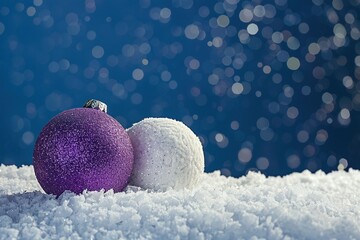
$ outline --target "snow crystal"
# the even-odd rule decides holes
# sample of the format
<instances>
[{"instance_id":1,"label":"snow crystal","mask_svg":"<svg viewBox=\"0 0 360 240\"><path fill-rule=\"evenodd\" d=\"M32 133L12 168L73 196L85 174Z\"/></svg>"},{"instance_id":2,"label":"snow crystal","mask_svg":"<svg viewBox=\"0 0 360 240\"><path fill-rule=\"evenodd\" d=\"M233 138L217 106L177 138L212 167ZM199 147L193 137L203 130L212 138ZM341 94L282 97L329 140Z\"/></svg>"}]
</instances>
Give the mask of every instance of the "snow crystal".
<instances>
[{"instance_id":1,"label":"snow crystal","mask_svg":"<svg viewBox=\"0 0 360 240\"><path fill-rule=\"evenodd\" d=\"M204 174L198 186L191 190L156 192L146 191L130 186L125 192L115 193L111 190L107 192L85 192L79 196L67 191L58 198L44 193L36 180L32 166L15 167L1 165L0 170L0 239L38 239L42 238L51 239L67 238L76 239L224 239L360 239L360 197L358 193L360 188L360 170L338 171L326 175L320 171L314 174L307 171L282 177L266 177L259 173L250 172L245 176L238 179L221 176L219 172Z\"/></svg>"}]
</instances>

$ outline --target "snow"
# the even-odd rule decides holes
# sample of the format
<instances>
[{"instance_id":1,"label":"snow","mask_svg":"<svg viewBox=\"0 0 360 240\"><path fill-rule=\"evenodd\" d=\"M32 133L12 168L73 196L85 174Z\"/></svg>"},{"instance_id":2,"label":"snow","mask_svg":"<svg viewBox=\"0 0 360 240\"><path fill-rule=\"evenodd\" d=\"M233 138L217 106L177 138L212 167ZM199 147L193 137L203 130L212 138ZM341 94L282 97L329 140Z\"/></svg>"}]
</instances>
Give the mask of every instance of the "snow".
<instances>
[{"instance_id":1,"label":"snow","mask_svg":"<svg viewBox=\"0 0 360 240\"><path fill-rule=\"evenodd\" d=\"M133 146L134 152L134 167L131 178L130 183L145 189L150 189L163 191L169 188L178 190L186 188L191 188L196 186L201 176L204 172L204 155L202 146L198 137L194 134L192 130L183 123L169 118L147 118L135 124L127 130Z\"/></svg>"},{"instance_id":2,"label":"snow","mask_svg":"<svg viewBox=\"0 0 360 240\"><path fill-rule=\"evenodd\" d=\"M85 192L80 195L66 192L58 198L44 193L36 180L32 166L15 167L1 165L0 170L0 239L16 238L21 239L58 239L62 237L74 239L165 239L360 239L360 170L339 171L328 174L321 172L313 174L307 171L282 177L266 177L261 174L251 172L239 179L222 177L219 172L203 174L198 185L191 190L171 190L164 192L153 192L129 186L126 191L114 194L111 190L107 192Z\"/></svg>"}]
</instances>

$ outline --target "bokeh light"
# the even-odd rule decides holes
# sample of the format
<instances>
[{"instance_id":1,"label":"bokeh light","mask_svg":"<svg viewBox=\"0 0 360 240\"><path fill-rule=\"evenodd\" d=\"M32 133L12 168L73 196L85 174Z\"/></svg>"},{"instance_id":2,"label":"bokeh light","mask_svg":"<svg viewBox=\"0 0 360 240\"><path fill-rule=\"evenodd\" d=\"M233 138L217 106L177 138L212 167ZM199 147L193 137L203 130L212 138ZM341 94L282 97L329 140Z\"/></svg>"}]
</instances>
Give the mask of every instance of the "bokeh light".
<instances>
[{"instance_id":1,"label":"bokeh light","mask_svg":"<svg viewBox=\"0 0 360 240\"><path fill-rule=\"evenodd\" d=\"M242 1L237 0L211 1L178 0L164 1L155 0L119 1L14 1L5 0L0 7L0 99L3 104L1 116L0 164L32 164L32 150L41 128L57 113L70 108L80 107L87 99L96 98L108 103L110 114L127 127L146 117L168 117L183 121L197 134L203 143L206 161L206 171L220 170L225 175L240 176L251 170L257 170L269 175L281 175L306 169L313 171L321 169L327 172L339 169L360 168L360 44L360 0L304 1L277 0L273 1L262 0Z\"/></svg>"}]
</instances>

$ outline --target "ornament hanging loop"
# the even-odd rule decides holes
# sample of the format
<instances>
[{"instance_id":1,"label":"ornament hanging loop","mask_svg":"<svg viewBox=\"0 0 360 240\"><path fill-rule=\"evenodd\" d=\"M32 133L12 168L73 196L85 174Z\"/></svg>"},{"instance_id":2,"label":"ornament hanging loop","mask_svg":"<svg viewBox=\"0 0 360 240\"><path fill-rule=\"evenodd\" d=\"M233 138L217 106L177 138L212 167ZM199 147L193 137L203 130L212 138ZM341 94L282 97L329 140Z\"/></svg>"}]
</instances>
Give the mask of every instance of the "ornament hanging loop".
<instances>
[{"instance_id":1,"label":"ornament hanging loop","mask_svg":"<svg viewBox=\"0 0 360 240\"><path fill-rule=\"evenodd\" d=\"M94 99L91 99L87 101L83 107L86 108L90 108L97 109L105 113L107 113L107 105L104 103L98 100Z\"/></svg>"}]
</instances>

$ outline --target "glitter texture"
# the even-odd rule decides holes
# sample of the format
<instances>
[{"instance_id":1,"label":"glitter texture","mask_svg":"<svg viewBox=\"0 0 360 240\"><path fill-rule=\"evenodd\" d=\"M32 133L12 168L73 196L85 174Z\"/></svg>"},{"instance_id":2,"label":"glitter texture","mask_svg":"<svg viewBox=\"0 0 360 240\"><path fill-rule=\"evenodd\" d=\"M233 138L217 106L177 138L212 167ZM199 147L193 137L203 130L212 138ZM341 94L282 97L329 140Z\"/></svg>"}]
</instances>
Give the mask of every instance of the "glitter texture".
<instances>
[{"instance_id":1,"label":"glitter texture","mask_svg":"<svg viewBox=\"0 0 360 240\"><path fill-rule=\"evenodd\" d=\"M144 188L163 191L169 188L177 189L190 188L196 185L201 176L204 171L204 156L202 146L200 141L194 133L184 124L175 120L164 118L147 118L135 124L127 131L134 147L134 170L131 179L130 184Z\"/></svg>"},{"instance_id":2,"label":"glitter texture","mask_svg":"<svg viewBox=\"0 0 360 240\"><path fill-rule=\"evenodd\" d=\"M114 119L105 113L95 109L85 108L77 108L62 112L56 116L44 127L37 140L34 151L33 157L33 161L35 173L38 180L45 192L58 195L67 190L77 193L81 193L84 189L91 190L112 189L116 192L123 190L127 185L133 166L133 150L129 137L123 127Z\"/></svg>"}]
</instances>

